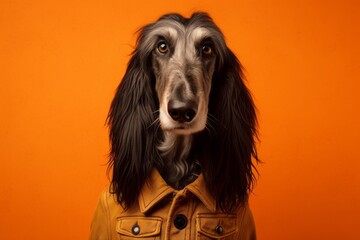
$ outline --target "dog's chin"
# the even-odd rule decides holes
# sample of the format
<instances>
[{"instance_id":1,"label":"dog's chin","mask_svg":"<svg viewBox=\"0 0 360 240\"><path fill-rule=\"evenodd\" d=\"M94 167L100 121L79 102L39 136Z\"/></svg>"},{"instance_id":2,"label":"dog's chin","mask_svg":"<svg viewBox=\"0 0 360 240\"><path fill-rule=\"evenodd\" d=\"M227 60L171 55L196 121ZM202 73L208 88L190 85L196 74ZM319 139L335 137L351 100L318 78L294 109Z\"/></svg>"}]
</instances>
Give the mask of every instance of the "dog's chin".
<instances>
[{"instance_id":1,"label":"dog's chin","mask_svg":"<svg viewBox=\"0 0 360 240\"><path fill-rule=\"evenodd\" d=\"M182 127L178 128L173 128L172 130L168 131L177 135L191 135L200 131L202 131L202 129L185 128L181 128Z\"/></svg>"},{"instance_id":2,"label":"dog's chin","mask_svg":"<svg viewBox=\"0 0 360 240\"><path fill-rule=\"evenodd\" d=\"M191 135L204 130L205 128L205 123L204 126L203 126L192 123L192 124L190 123L186 124L181 123L177 124L172 124L164 126L165 125L161 124L161 128L164 132L176 134L174 135Z\"/></svg>"}]
</instances>

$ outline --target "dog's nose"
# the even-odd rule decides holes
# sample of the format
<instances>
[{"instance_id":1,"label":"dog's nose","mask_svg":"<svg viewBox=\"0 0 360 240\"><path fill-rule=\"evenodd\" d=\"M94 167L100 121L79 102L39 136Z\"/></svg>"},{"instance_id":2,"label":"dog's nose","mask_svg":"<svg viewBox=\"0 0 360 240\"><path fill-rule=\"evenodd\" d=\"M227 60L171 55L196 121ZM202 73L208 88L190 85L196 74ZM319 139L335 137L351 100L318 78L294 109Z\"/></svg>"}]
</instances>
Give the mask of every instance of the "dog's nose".
<instances>
[{"instance_id":1,"label":"dog's nose","mask_svg":"<svg viewBox=\"0 0 360 240\"><path fill-rule=\"evenodd\" d=\"M192 101L182 102L174 100L170 100L168 103L168 112L172 119L176 121L184 123L185 122L191 122L194 118L196 114L197 105L196 103Z\"/></svg>"}]
</instances>

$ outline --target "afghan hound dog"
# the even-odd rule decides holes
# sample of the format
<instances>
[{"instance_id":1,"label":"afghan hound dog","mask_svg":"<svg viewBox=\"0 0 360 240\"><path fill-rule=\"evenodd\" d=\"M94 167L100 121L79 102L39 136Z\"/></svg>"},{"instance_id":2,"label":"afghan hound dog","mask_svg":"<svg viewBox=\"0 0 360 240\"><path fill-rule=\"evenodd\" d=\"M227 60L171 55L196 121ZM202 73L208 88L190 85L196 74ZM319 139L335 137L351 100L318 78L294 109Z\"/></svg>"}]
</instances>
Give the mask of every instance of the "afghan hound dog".
<instances>
[{"instance_id":1,"label":"afghan hound dog","mask_svg":"<svg viewBox=\"0 0 360 240\"><path fill-rule=\"evenodd\" d=\"M207 14L198 12L187 18L177 14L166 14L155 22L145 26L138 31L139 35L125 74L117 90L111 105L107 120L109 127L111 148L110 152L109 169L112 173L111 190L123 207L127 208L137 200L141 188L153 168L157 169L167 184L176 189L181 189L196 179L199 174L203 174L207 188L214 198L219 208L225 212L230 212L246 202L253 186L256 169L254 164L258 159L255 145L257 138L257 126L256 111L251 94L245 84L241 65L234 53L227 47L222 32Z\"/></svg>"}]
</instances>

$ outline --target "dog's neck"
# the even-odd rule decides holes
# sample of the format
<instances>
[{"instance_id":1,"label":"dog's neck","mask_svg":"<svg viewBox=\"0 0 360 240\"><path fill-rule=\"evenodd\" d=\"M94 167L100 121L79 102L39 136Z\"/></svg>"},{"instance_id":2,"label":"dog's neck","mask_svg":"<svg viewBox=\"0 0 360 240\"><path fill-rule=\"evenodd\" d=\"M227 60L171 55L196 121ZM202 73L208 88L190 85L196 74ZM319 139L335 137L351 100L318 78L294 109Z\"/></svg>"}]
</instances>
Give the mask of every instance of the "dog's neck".
<instances>
[{"instance_id":1,"label":"dog's neck","mask_svg":"<svg viewBox=\"0 0 360 240\"><path fill-rule=\"evenodd\" d=\"M158 147L161 154L162 160L162 174L166 182L171 186L176 189L181 189L196 179L199 173L200 166L198 162L194 159L189 159L189 156L191 149L193 141L193 135L178 135L174 133L168 132L164 132L164 140Z\"/></svg>"}]
</instances>

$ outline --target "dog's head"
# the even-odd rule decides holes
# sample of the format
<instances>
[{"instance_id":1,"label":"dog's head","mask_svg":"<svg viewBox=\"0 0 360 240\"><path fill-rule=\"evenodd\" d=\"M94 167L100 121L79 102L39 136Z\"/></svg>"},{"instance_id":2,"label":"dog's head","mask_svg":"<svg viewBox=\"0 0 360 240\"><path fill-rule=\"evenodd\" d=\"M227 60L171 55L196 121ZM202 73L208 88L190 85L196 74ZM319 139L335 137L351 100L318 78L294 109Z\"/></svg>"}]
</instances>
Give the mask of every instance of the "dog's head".
<instances>
[{"instance_id":1,"label":"dog's head","mask_svg":"<svg viewBox=\"0 0 360 240\"><path fill-rule=\"evenodd\" d=\"M170 131L177 134L190 134L201 131L205 128L207 120L209 98L213 77L217 64L221 64L224 53L226 48L223 35L208 16L204 14L197 14L188 19L176 14L172 14L164 16L154 23L144 28L141 35L137 49L145 55L150 57L151 67L156 80L155 88L159 102L159 115L160 125L163 131Z\"/></svg>"},{"instance_id":2,"label":"dog's head","mask_svg":"<svg viewBox=\"0 0 360 240\"><path fill-rule=\"evenodd\" d=\"M161 169L162 156L159 151L165 152L162 143L165 143L166 149L175 148L175 153L186 150L186 154L179 154L187 161L198 161L208 189L216 200L219 207L225 211L229 211L246 202L254 180L252 157L258 160L255 143L257 122L255 108L251 95L243 80L241 65L235 55L227 46L220 30L206 13L194 13L189 19L177 14L165 15L155 22L141 28L137 42L126 71L112 102L108 117L110 132L111 149L109 167L113 167L112 188L122 206L130 206L137 198L142 187L152 168L156 167ZM185 147L170 141L164 141L168 135L177 139L190 138L194 141ZM194 135L188 137L177 135Z\"/></svg>"}]
</instances>

